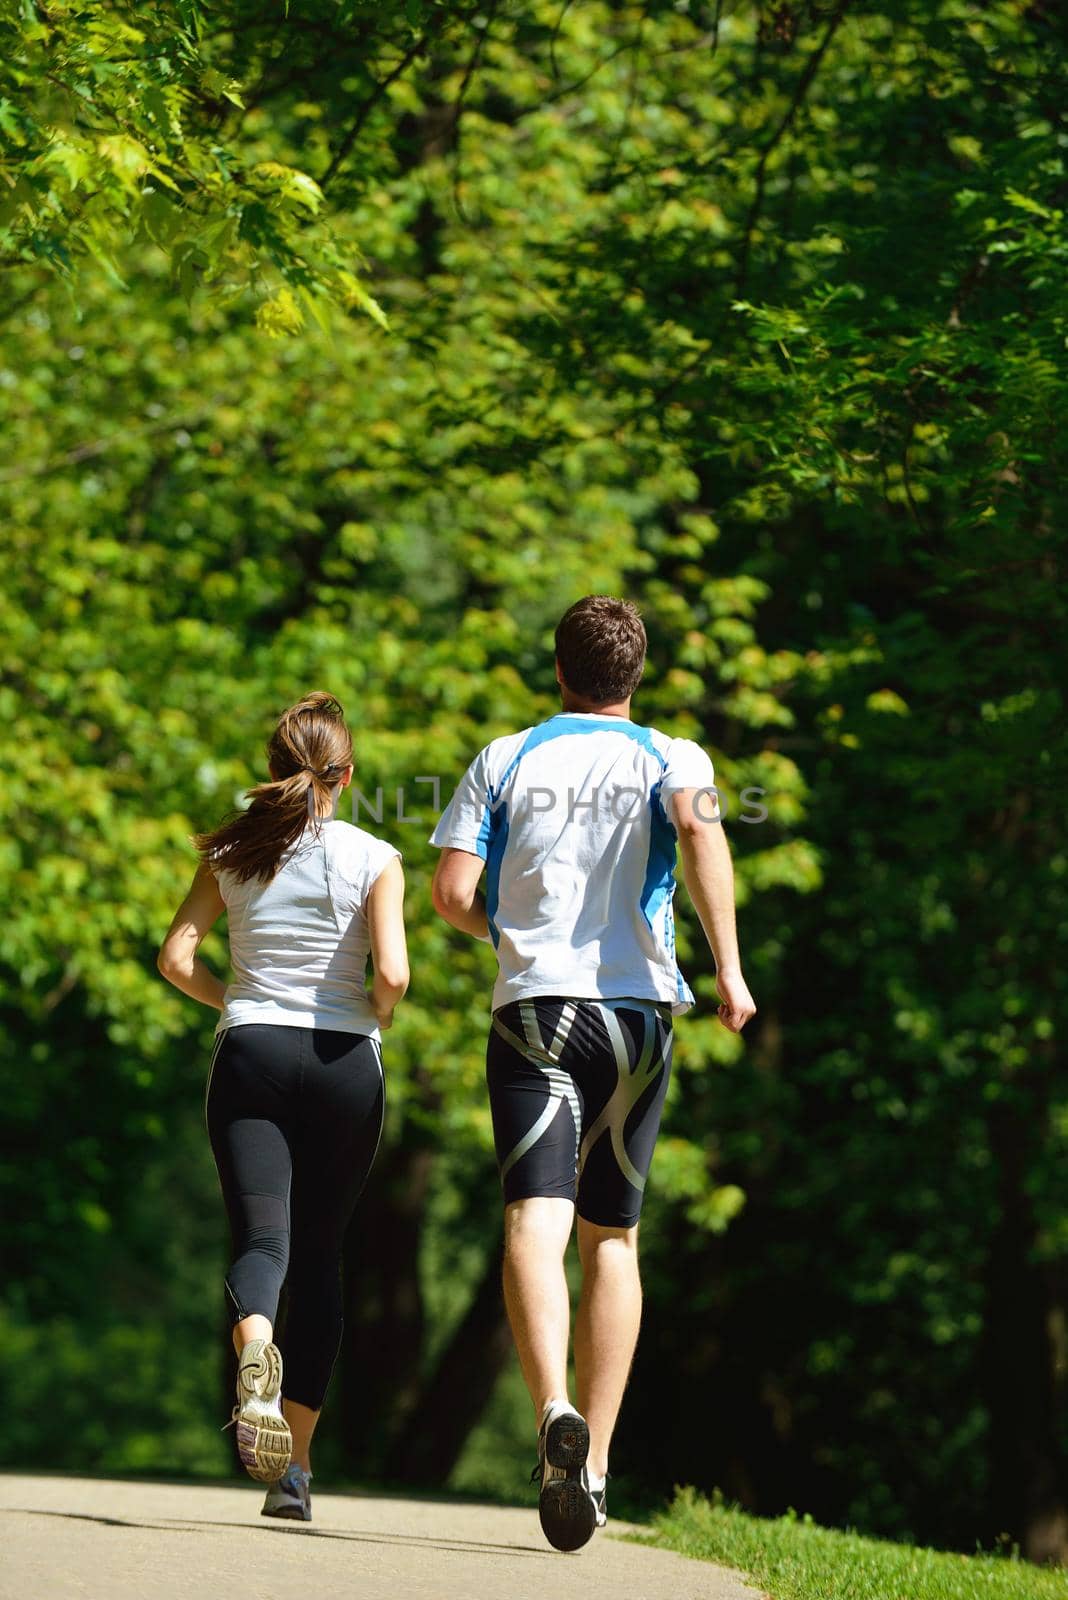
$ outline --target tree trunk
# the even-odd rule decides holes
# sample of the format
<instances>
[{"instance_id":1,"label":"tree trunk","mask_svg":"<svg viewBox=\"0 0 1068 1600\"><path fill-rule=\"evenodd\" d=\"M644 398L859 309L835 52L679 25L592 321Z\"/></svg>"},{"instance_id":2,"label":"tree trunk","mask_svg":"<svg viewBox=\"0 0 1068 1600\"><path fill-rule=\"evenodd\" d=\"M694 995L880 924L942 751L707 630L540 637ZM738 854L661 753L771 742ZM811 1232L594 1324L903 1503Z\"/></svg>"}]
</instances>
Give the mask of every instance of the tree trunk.
<instances>
[{"instance_id":1,"label":"tree trunk","mask_svg":"<svg viewBox=\"0 0 1068 1600\"><path fill-rule=\"evenodd\" d=\"M345 1331L341 1356L341 1414L344 1457L347 1468L357 1477L381 1476L390 1441L417 1400L424 1330L424 1312L418 1272L419 1247L429 1184L435 1157L424 1136L407 1127L396 1144L382 1152L358 1206L346 1241L344 1263Z\"/></svg>"},{"instance_id":2,"label":"tree trunk","mask_svg":"<svg viewBox=\"0 0 1068 1600\"><path fill-rule=\"evenodd\" d=\"M1049 1278L1035 1256L1037 1225L1026 1185L1029 1155L1040 1132L1041 1110L1030 1096L1024 1106L996 1103L989 1116L990 1145L998 1165L1000 1214L988 1257L986 1332L986 1372L991 1454L990 1491L991 1533L996 1537L1008 1533L1028 1560L1039 1562L1068 1562L1068 1470L1056 1436L1056 1385Z\"/></svg>"},{"instance_id":3,"label":"tree trunk","mask_svg":"<svg viewBox=\"0 0 1068 1600\"><path fill-rule=\"evenodd\" d=\"M444 1483L460 1456L470 1434L481 1417L511 1350L511 1337L504 1308L501 1281L503 1241L499 1236L491 1249L486 1267L466 1312L445 1349L407 1424L390 1452L386 1467L386 1477L429 1486Z\"/></svg>"}]
</instances>

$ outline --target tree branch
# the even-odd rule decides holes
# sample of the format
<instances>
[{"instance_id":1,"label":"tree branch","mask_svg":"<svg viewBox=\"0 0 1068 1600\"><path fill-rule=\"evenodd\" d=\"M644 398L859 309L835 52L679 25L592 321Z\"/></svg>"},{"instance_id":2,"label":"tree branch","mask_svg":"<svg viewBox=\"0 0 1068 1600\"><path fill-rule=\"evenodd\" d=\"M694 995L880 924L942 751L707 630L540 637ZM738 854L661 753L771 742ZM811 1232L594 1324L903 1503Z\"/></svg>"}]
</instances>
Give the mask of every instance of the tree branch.
<instances>
[{"instance_id":1,"label":"tree branch","mask_svg":"<svg viewBox=\"0 0 1068 1600\"><path fill-rule=\"evenodd\" d=\"M397 65L382 79L377 82L374 90L361 107L353 123L339 146L319 184L320 189L325 190L347 158L372 111L385 95L390 87L407 69L410 64L423 51L436 29L427 29L402 56Z\"/></svg>"},{"instance_id":2,"label":"tree branch","mask_svg":"<svg viewBox=\"0 0 1068 1600\"><path fill-rule=\"evenodd\" d=\"M485 21L485 25L479 32L479 36L467 63L453 107L454 152L453 159L453 199L460 217L465 217L459 191L462 176L461 165L461 124L466 95L482 54L493 21L499 8L500 0L492 0Z\"/></svg>"},{"instance_id":3,"label":"tree branch","mask_svg":"<svg viewBox=\"0 0 1068 1600\"><path fill-rule=\"evenodd\" d=\"M756 190L745 223L738 276L735 289L735 298L741 298L747 282L753 232L762 210L768 162L789 129L813 82L828 48L849 7L850 0L840 0L819 44L810 57L796 84L791 100L781 121L762 150L756 170Z\"/></svg>"}]
</instances>

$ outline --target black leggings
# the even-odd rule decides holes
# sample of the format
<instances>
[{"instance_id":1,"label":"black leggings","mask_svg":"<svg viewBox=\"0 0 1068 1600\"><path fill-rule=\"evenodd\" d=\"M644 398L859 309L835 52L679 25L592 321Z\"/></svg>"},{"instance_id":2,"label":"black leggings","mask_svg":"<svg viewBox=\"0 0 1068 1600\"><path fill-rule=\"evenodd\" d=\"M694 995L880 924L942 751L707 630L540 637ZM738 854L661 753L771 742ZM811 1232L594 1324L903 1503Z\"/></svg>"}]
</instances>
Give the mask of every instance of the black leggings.
<instances>
[{"instance_id":1,"label":"black leggings","mask_svg":"<svg viewBox=\"0 0 1068 1600\"><path fill-rule=\"evenodd\" d=\"M288 1306L283 1345L285 1397L316 1410L322 1406L343 1331L339 1259L345 1230L374 1160L385 1112L380 1045L366 1035L274 1025L248 1024L229 1028L217 1041L206 1097L207 1126L231 1227L234 1258L225 1282L233 1322L257 1313L275 1323L281 1286L288 1276Z\"/></svg>"}]
</instances>

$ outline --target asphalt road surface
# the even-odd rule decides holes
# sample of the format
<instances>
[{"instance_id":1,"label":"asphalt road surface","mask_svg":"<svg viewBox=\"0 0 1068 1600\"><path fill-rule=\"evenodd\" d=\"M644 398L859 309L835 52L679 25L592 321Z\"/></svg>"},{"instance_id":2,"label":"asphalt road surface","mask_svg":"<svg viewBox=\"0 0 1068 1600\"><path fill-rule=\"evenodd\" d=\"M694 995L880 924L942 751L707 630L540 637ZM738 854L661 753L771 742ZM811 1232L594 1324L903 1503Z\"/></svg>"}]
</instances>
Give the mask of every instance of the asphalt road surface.
<instances>
[{"instance_id":1,"label":"asphalt road surface","mask_svg":"<svg viewBox=\"0 0 1068 1600\"><path fill-rule=\"evenodd\" d=\"M547 1547L533 1509L347 1494L314 1493L312 1525L282 1523L259 1516L263 1488L251 1484L220 1487L9 1474L0 1475L0 1595L5 1600L293 1600L494 1600L717 1600L758 1600L757 1592L728 1570L612 1537L626 1528L610 1522L582 1552L563 1556Z\"/></svg>"}]
</instances>

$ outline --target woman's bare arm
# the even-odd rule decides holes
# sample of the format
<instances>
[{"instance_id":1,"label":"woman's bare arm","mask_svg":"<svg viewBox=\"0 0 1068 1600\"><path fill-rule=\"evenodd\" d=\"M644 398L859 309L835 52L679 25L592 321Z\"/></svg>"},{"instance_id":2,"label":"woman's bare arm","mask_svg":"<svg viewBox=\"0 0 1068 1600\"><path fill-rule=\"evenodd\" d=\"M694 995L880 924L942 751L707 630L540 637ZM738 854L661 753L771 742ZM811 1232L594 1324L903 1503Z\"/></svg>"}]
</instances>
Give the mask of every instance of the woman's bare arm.
<instances>
[{"instance_id":1,"label":"woman's bare arm","mask_svg":"<svg viewBox=\"0 0 1068 1600\"><path fill-rule=\"evenodd\" d=\"M404 877L400 859L395 856L381 872L369 892L366 910L370 937L373 978L370 990L371 1001L380 1028L384 1030L391 1026L395 1007L408 988L410 977L403 912Z\"/></svg>"},{"instance_id":2,"label":"woman's bare arm","mask_svg":"<svg viewBox=\"0 0 1068 1600\"><path fill-rule=\"evenodd\" d=\"M178 989L200 1002L218 1010L222 1009L226 985L207 966L197 952L200 945L225 908L216 878L207 863L200 863L189 891L175 915L158 955L157 965L161 974Z\"/></svg>"}]
</instances>

